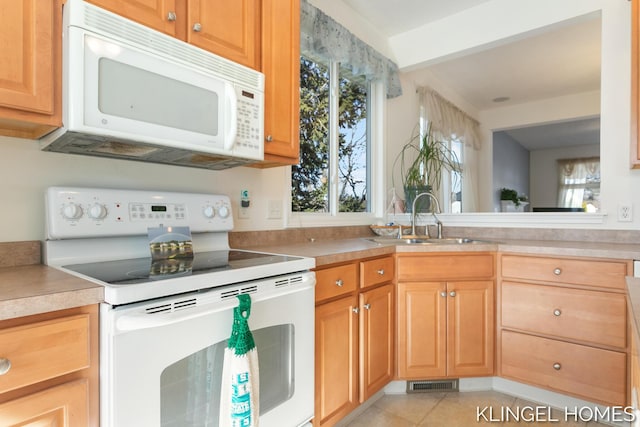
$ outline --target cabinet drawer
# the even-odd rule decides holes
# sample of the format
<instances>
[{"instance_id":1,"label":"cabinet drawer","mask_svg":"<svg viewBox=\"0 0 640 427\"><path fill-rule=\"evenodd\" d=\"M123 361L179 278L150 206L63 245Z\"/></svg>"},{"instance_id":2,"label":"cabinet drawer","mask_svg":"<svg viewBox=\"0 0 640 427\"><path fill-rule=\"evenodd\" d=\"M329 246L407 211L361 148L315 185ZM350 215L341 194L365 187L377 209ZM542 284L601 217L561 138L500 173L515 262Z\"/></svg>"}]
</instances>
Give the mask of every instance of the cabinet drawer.
<instances>
[{"instance_id":1,"label":"cabinet drawer","mask_svg":"<svg viewBox=\"0 0 640 427\"><path fill-rule=\"evenodd\" d=\"M398 273L398 281L448 281L466 279L473 279L492 278L494 275L494 255L489 253L479 253L456 255L441 253L437 254L399 256L397 265Z\"/></svg>"},{"instance_id":2,"label":"cabinet drawer","mask_svg":"<svg viewBox=\"0 0 640 427\"><path fill-rule=\"evenodd\" d=\"M624 295L597 291L564 288L545 285L535 285L507 282L503 282L501 287L502 303L502 326L565 338L588 342L595 344L622 348L626 348L626 303Z\"/></svg>"},{"instance_id":3,"label":"cabinet drawer","mask_svg":"<svg viewBox=\"0 0 640 427\"><path fill-rule=\"evenodd\" d=\"M610 261L590 259L586 260L545 257L538 257L511 255L503 255L502 260L501 277L522 279L591 286L624 290L628 263L623 261Z\"/></svg>"},{"instance_id":4,"label":"cabinet drawer","mask_svg":"<svg viewBox=\"0 0 640 427\"><path fill-rule=\"evenodd\" d=\"M316 270L316 281L315 298L316 302L355 291L358 285L358 265L354 263L324 269Z\"/></svg>"},{"instance_id":5,"label":"cabinet drawer","mask_svg":"<svg viewBox=\"0 0 640 427\"><path fill-rule=\"evenodd\" d=\"M508 331L502 331L502 359L501 366L502 376L585 398L587 400L612 405L624 406L626 401L626 353L606 350Z\"/></svg>"},{"instance_id":6,"label":"cabinet drawer","mask_svg":"<svg viewBox=\"0 0 640 427\"><path fill-rule=\"evenodd\" d=\"M15 389L86 368L90 366L90 354L89 329L90 323L89 314L82 314L62 318L39 322L30 325L20 326L0 330L0 357L10 360L11 366L10 370L0 377L0 393Z\"/></svg>"},{"instance_id":7,"label":"cabinet drawer","mask_svg":"<svg viewBox=\"0 0 640 427\"><path fill-rule=\"evenodd\" d=\"M394 262L392 257L384 257L360 262L360 287L363 288L390 281L393 279L394 273Z\"/></svg>"}]
</instances>

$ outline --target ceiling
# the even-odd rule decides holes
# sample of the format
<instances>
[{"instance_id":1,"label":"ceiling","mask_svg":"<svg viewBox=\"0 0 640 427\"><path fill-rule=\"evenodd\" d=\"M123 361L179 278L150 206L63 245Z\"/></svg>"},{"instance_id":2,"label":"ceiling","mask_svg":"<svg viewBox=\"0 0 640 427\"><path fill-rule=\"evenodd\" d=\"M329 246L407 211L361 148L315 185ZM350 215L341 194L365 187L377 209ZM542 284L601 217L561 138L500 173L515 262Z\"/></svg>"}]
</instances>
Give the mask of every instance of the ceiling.
<instances>
[{"instance_id":1,"label":"ceiling","mask_svg":"<svg viewBox=\"0 0 640 427\"><path fill-rule=\"evenodd\" d=\"M478 111L533 101L557 96L600 90L601 24L600 16L591 16L560 24L537 32L529 37L520 37L516 40L464 56L435 64L425 69L443 85L452 89ZM383 33L390 37L419 27L469 8L477 6L491 0L404 0L396 3L385 0L341 0ZM584 135L584 124L556 123L547 128L539 126L513 135L526 138L530 145L535 133L545 134L545 139L568 140L568 132L583 129L579 134L590 141L599 140L599 119L597 128L591 121L589 135ZM493 99L504 97L509 99L498 103Z\"/></svg>"}]
</instances>

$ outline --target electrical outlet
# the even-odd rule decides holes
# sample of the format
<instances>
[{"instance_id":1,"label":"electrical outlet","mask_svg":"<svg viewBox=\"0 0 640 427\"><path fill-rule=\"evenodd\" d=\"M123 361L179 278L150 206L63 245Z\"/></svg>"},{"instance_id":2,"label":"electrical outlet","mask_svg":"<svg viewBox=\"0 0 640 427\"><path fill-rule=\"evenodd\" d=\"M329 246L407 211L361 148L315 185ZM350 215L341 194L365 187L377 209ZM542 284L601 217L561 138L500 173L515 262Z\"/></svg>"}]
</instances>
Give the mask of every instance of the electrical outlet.
<instances>
[{"instance_id":1,"label":"electrical outlet","mask_svg":"<svg viewBox=\"0 0 640 427\"><path fill-rule=\"evenodd\" d=\"M282 200L269 200L268 205L268 212L267 219L281 219L282 217Z\"/></svg>"},{"instance_id":2,"label":"electrical outlet","mask_svg":"<svg viewBox=\"0 0 640 427\"><path fill-rule=\"evenodd\" d=\"M241 219L250 219L250 208L248 207L244 207L240 206L238 210L238 218Z\"/></svg>"},{"instance_id":3,"label":"electrical outlet","mask_svg":"<svg viewBox=\"0 0 640 427\"><path fill-rule=\"evenodd\" d=\"M631 222L632 220L632 205L630 204L620 204L622 205L618 205L618 221L621 222Z\"/></svg>"}]
</instances>

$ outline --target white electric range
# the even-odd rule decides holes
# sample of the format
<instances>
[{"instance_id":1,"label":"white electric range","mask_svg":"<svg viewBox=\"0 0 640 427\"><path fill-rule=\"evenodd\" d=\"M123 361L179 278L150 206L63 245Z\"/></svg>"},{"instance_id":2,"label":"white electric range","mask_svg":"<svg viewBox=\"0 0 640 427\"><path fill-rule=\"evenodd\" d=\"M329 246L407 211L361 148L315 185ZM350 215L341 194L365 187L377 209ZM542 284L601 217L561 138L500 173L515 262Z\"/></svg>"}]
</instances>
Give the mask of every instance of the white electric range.
<instances>
[{"instance_id":1,"label":"white electric range","mask_svg":"<svg viewBox=\"0 0 640 427\"><path fill-rule=\"evenodd\" d=\"M228 196L206 194L71 187L50 187L46 195L47 238L44 259L48 265L104 286L105 298L100 310L101 374L101 426L199 426L218 425L219 392L223 350L229 337L238 294L245 293L252 297L252 309L249 324L254 333L260 361L260 426L295 427L306 424L313 417L314 273L309 270L315 266L315 259L302 257L233 249L229 248L228 233L233 227L232 207ZM193 255L157 260L153 259L147 231L149 227L161 227L170 230L188 226L191 232Z\"/></svg>"}]
</instances>

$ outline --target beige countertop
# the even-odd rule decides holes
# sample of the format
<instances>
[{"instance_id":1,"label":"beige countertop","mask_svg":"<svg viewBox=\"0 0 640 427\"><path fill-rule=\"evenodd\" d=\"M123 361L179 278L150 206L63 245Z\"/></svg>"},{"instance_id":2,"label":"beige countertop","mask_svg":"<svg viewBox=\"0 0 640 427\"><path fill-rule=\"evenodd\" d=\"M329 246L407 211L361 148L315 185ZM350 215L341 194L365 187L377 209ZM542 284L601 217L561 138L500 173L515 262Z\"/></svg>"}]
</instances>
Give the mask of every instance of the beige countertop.
<instances>
[{"instance_id":1,"label":"beige countertop","mask_svg":"<svg viewBox=\"0 0 640 427\"><path fill-rule=\"evenodd\" d=\"M47 266L37 264L0 268L0 320L93 304L103 301L104 295L103 287L99 285L68 274Z\"/></svg>"},{"instance_id":2,"label":"beige countertop","mask_svg":"<svg viewBox=\"0 0 640 427\"><path fill-rule=\"evenodd\" d=\"M378 243L366 238L351 238L345 239L308 241L304 243L256 246L249 249L315 258L318 267L362 258L380 256L395 253L419 252L466 251L496 251L557 256L575 256L629 259L640 259L640 245L590 242L545 241L533 240L508 240L467 244L396 245L393 241ZM102 302L104 293L101 286L46 266L37 264L0 268L0 320ZM637 301L640 308L640 294Z\"/></svg>"},{"instance_id":3,"label":"beige countertop","mask_svg":"<svg viewBox=\"0 0 640 427\"><path fill-rule=\"evenodd\" d=\"M316 267L330 264L349 261L360 258L377 256L394 253L421 252L437 252L448 251L452 252L471 251L497 251L538 255L594 257L599 258L640 259L640 244L626 244L587 242L550 241L532 240L514 240L490 241L482 239L478 243L464 244L394 244L393 239L386 243L374 242L369 238L353 238L346 239L311 241L303 243L251 247L253 250L311 257L316 258Z\"/></svg>"}]
</instances>

